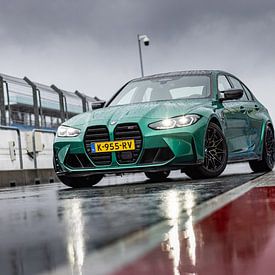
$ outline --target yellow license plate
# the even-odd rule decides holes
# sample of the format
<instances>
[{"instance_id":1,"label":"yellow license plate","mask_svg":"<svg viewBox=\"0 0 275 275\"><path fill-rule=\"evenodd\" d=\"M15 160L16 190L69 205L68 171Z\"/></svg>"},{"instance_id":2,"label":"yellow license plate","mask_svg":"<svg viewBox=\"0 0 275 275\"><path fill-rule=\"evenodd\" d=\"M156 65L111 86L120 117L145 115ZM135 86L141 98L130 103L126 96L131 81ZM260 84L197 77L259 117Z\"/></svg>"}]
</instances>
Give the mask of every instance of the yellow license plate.
<instances>
[{"instance_id":1,"label":"yellow license plate","mask_svg":"<svg viewBox=\"0 0 275 275\"><path fill-rule=\"evenodd\" d=\"M122 151L126 151L135 150L135 143L134 139L130 140L122 140L118 141L102 142L91 143L91 149L92 153L111 152Z\"/></svg>"}]
</instances>

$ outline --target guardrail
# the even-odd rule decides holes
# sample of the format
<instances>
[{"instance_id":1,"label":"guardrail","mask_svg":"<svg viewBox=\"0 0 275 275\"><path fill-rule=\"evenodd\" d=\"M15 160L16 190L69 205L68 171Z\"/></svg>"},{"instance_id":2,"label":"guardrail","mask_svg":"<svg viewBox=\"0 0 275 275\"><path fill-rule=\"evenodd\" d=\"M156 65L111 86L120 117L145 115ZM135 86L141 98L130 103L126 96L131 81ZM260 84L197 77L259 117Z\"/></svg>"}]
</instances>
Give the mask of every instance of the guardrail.
<instances>
[{"instance_id":1,"label":"guardrail","mask_svg":"<svg viewBox=\"0 0 275 275\"><path fill-rule=\"evenodd\" d=\"M34 169L37 169L37 159L36 148L35 133L37 132L46 133L50 133L54 134L55 137L56 133L54 130L38 129L33 129L32 131L32 135L33 151L33 155L34 165Z\"/></svg>"},{"instance_id":2,"label":"guardrail","mask_svg":"<svg viewBox=\"0 0 275 275\"><path fill-rule=\"evenodd\" d=\"M23 169L23 160L22 149L21 136L20 129L16 127L8 126L4 126L0 125L0 129L8 130L12 130L17 132L18 141L19 157L20 165L20 169Z\"/></svg>"}]
</instances>

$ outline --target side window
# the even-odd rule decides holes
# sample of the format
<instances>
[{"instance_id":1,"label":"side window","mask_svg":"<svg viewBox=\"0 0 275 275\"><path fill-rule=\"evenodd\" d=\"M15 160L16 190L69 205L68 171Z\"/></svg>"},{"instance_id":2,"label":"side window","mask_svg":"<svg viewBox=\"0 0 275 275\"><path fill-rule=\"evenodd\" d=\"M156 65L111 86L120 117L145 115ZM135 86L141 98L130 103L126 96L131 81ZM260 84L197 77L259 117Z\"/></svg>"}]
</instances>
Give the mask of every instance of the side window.
<instances>
[{"instance_id":1,"label":"side window","mask_svg":"<svg viewBox=\"0 0 275 275\"><path fill-rule=\"evenodd\" d=\"M233 85L234 88L238 89L242 89L244 92L242 98L238 99L241 101L248 101L248 98L245 91L244 90L242 84L236 79L230 76L229 75L229 79Z\"/></svg>"},{"instance_id":2,"label":"side window","mask_svg":"<svg viewBox=\"0 0 275 275\"><path fill-rule=\"evenodd\" d=\"M249 101L253 101L254 99L251 93L245 85L241 85L243 86L243 89L247 96Z\"/></svg>"},{"instance_id":3,"label":"side window","mask_svg":"<svg viewBox=\"0 0 275 275\"><path fill-rule=\"evenodd\" d=\"M219 75L218 78L218 90L220 91L224 91L230 89L231 89L231 85L230 84L225 76L226 75Z\"/></svg>"}]
</instances>

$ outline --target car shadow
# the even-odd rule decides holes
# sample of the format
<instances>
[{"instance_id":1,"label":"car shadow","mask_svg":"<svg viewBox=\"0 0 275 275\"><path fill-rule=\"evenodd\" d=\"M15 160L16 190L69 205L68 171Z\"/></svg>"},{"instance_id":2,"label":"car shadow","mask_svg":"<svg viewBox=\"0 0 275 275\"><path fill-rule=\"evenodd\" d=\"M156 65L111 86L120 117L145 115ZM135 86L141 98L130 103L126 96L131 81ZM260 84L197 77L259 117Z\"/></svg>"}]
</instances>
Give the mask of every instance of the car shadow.
<instances>
[{"instance_id":1,"label":"car shadow","mask_svg":"<svg viewBox=\"0 0 275 275\"><path fill-rule=\"evenodd\" d=\"M80 197L92 197L124 195L137 194L152 192L158 192L171 189L186 189L190 190L195 189L202 189L207 191L207 188L219 188L219 186L225 190L228 188L240 185L259 176L264 173L250 173L246 173L230 174L222 175L218 177L210 179L205 179L193 180L184 176L180 177L180 176L173 178L174 177L169 178L164 181L154 181L146 179L142 180L137 179L136 181L107 185L88 187L90 188L67 188L57 190L59 198Z\"/></svg>"}]
</instances>

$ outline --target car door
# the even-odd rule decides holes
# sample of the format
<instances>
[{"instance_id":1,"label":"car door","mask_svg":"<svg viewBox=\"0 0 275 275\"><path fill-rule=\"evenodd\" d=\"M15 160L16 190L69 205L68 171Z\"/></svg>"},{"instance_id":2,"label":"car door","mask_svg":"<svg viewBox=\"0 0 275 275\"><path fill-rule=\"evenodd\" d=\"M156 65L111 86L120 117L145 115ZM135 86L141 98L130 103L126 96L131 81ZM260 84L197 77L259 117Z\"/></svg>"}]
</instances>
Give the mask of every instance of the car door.
<instances>
[{"instance_id":1,"label":"car door","mask_svg":"<svg viewBox=\"0 0 275 275\"><path fill-rule=\"evenodd\" d=\"M246 108L243 103L243 99L236 100L227 100L222 102L223 106L224 130L228 146L229 160L237 159L241 159L245 157L248 151L249 143L249 132L248 121L246 113ZM228 76L224 75L218 75L218 87L220 94L224 90L231 89L229 88L234 88L233 83L228 80Z\"/></svg>"},{"instance_id":2,"label":"car door","mask_svg":"<svg viewBox=\"0 0 275 275\"><path fill-rule=\"evenodd\" d=\"M248 120L250 133L249 132L250 137L249 141L250 143L251 157L256 154L261 154L261 148L260 144L261 136L263 121L262 114L263 108L262 106L256 99L246 86L242 83L243 90L246 95L248 99L245 106L247 113Z\"/></svg>"},{"instance_id":3,"label":"car door","mask_svg":"<svg viewBox=\"0 0 275 275\"><path fill-rule=\"evenodd\" d=\"M247 154L249 158L254 158L256 154L259 149L261 132L261 126L262 120L259 115L260 107L260 105L255 102L253 97L252 95L245 86L244 84L239 81L239 80L232 76L227 77L235 89L242 89L244 93L242 98L240 100L241 105L240 108L242 108L243 112L246 116L247 120L247 131L248 136L247 141L248 142L247 147Z\"/></svg>"}]
</instances>

